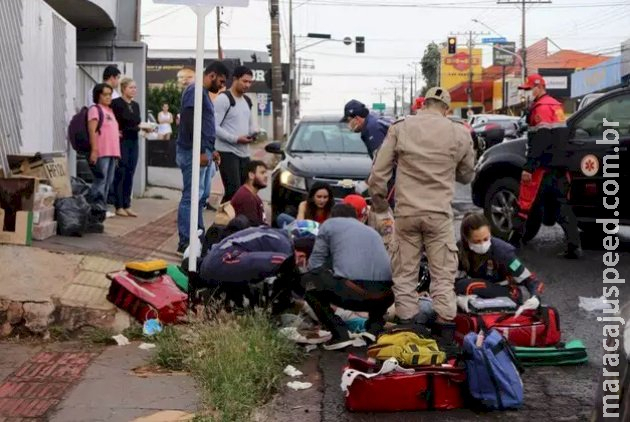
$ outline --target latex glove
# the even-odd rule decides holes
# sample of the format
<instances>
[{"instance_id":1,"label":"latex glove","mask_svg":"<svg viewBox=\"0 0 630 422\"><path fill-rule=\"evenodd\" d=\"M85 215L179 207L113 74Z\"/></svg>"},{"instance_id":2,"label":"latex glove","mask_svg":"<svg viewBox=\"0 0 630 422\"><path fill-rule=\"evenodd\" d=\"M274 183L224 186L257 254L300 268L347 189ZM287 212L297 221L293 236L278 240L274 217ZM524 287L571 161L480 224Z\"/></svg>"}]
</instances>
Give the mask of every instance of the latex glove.
<instances>
[{"instance_id":1,"label":"latex glove","mask_svg":"<svg viewBox=\"0 0 630 422\"><path fill-rule=\"evenodd\" d=\"M456 299L457 305L460 309L466 313L469 313L469 309L468 305L470 300L478 296L474 295L458 295Z\"/></svg>"},{"instance_id":2,"label":"latex glove","mask_svg":"<svg viewBox=\"0 0 630 422\"><path fill-rule=\"evenodd\" d=\"M368 190L368 186L366 182L364 181L359 181L355 186L355 192L360 195L363 195Z\"/></svg>"},{"instance_id":3,"label":"latex glove","mask_svg":"<svg viewBox=\"0 0 630 422\"><path fill-rule=\"evenodd\" d=\"M515 316L519 316L523 311L528 310L533 310L537 309L540 305L540 301L538 297L536 296L532 296L532 297L524 302L518 309L515 314Z\"/></svg>"}]
</instances>

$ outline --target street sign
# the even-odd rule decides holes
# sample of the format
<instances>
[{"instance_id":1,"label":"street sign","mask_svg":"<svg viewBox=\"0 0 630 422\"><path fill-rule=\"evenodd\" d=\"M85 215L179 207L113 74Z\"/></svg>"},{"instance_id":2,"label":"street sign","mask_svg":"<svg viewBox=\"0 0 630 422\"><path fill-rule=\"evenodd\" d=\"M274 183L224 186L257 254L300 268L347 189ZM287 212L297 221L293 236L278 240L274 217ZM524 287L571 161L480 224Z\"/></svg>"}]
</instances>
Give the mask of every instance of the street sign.
<instances>
[{"instance_id":1,"label":"street sign","mask_svg":"<svg viewBox=\"0 0 630 422\"><path fill-rule=\"evenodd\" d=\"M257 93L258 110L262 113L266 108L267 104L267 94L263 93L259 93L258 95Z\"/></svg>"},{"instance_id":2,"label":"street sign","mask_svg":"<svg viewBox=\"0 0 630 422\"><path fill-rule=\"evenodd\" d=\"M515 42L507 42L505 43L495 43L493 46L493 65L502 66L514 66L515 56L507 52L515 53L516 46Z\"/></svg>"},{"instance_id":3,"label":"street sign","mask_svg":"<svg viewBox=\"0 0 630 422\"><path fill-rule=\"evenodd\" d=\"M504 37L496 37L492 38L482 38L482 43L487 44L506 43L507 41L508 40Z\"/></svg>"},{"instance_id":4,"label":"street sign","mask_svg":"<svg viewBox=\"0 0 630 422\"><path fill-rule=\"evenodd\" d=\"M386 104L384 103L373 103L372 108L373 110L384 111L386 108Z\"/></svg>"}]
</instances>

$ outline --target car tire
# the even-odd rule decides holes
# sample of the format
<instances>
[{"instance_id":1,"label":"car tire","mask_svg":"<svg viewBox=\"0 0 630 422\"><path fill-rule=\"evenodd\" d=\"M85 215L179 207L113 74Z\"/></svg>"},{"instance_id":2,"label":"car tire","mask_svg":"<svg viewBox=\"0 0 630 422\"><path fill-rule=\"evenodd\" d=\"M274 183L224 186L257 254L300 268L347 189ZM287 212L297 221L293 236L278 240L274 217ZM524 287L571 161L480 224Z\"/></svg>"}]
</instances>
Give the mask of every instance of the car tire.
<instances>
[{"instance_id":1,"label":"car tire","mask_svg":"<svg viewBox=\"0 0 630 422\"><path fill-rule=\"evenodd\" d=\"M493 234L498 237L507 240L513 228L513 219L517 209L517 202L520 185L518 181L513 178L507 177L498 180L490 185L485 196L484 213L490 223ZM523 238L523 242L528 242L536 236L542 224L542 211L535 211L528 220Z\"/></svg>"}]
</instances>

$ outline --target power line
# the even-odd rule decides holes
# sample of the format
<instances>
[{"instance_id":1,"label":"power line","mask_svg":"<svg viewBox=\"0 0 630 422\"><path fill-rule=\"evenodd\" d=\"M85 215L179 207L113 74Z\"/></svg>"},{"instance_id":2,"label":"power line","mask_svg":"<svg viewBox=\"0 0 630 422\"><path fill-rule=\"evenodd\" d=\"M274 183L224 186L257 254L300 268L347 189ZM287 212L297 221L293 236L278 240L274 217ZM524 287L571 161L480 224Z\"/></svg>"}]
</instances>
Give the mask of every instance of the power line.
<instances>
[{"instance_id":1,"label":"power line","mask_svg":"<svg viewBox=\"0 0 630 422\"><path fill-rule=\"evenodd\" d=\"M351 0L339 2L333 2L330 0L312 0L309 5L340 7L367 7L390 8L423 8L446 9L453 9L455 6L458 9L475 9L479 10L498 9L507 9L490 1L469 2L433 3L417 4L419 3L390 3L374 2ZM612 3L575 4L556 5L548 6L545 8L558 9L595 8L623 6L627 4L623 2L616 2ZM263 2L268 0L252 0ZM467 6L467 4L472 4L472 6Z\"/></svg>"}]
</instances>

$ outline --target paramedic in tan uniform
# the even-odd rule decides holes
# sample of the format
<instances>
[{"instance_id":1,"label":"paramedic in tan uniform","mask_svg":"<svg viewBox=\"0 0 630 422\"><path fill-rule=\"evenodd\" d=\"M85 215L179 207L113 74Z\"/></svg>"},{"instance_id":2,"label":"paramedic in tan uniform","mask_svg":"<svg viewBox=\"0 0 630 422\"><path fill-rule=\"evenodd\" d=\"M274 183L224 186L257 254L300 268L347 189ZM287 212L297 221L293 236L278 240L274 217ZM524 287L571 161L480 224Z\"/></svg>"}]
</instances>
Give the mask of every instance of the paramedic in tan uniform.
<instances>
[{"instance_id":1,"label":"paramedic in tan uniform","mask_svg":"<svg viewBox=\"0 0 630 422\"><path fill-rule=\"evenodd\" d=\"M426 250L431 278L430 291L437 319L434 328L439 337L451 343L454 330L453 320L456 313L456 296L454 290L454 282L457 271L457 248L454 236L452 203L456 181L467 184L473 179L474 155L472 140L469 131L461 124L451 121L446 117L450 104L450 96L447 90L435 86L426 93L424 107L415 115L406 117L392 125L375 161L368 183L374 211L383 212L387 210L387 181L391 179L393 168L397 163L395 220L394 229L395 245L392 260L396 315L399 323L411 323L419 310L416 289L422 249Z\"/></svg>"}]
</instances>

